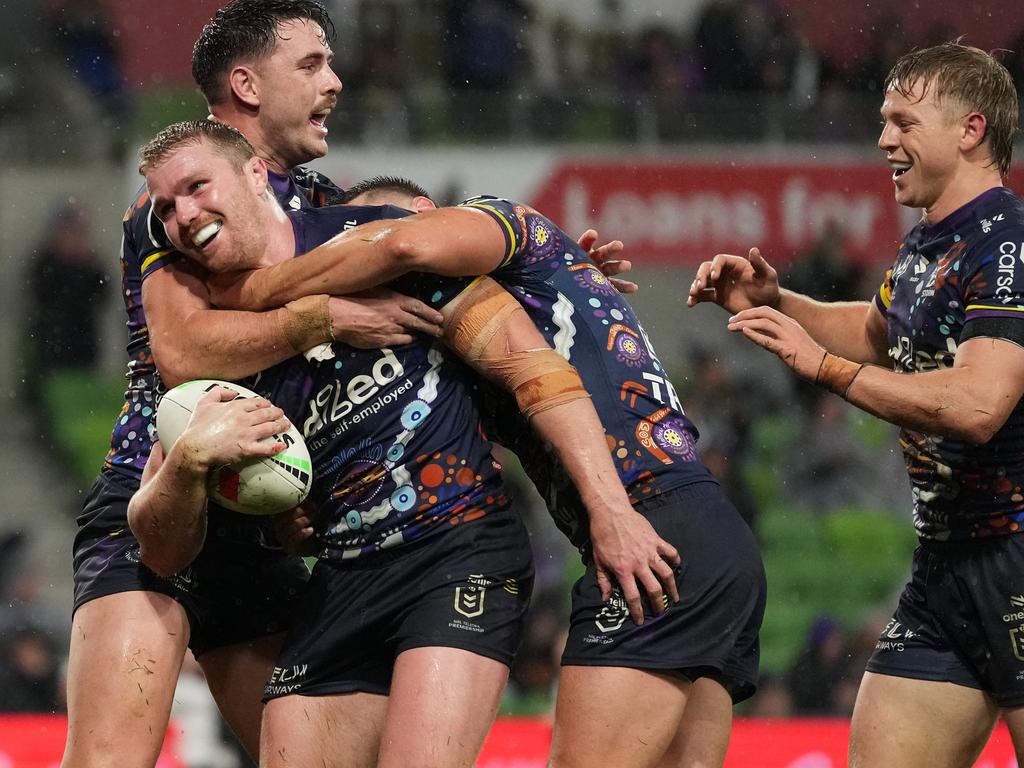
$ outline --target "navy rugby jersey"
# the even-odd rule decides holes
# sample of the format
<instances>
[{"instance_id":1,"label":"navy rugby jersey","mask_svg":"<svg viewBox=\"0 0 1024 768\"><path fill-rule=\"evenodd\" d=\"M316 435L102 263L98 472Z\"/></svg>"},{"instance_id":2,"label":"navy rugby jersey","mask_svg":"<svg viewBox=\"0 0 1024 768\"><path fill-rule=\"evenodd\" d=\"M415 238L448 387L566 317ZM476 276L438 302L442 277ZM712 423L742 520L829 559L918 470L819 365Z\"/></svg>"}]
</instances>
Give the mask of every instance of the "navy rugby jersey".
<instances>
[{"instance_id":1,"label":"navy rugby jersey","mask_svg":"<svg viewBox=\"0 0 1024 768\"><path fill-rule=\"evenodd\" d=\"M489 442L483 435L467 368L444 353L439 344L426 341L376 350L360 350L338 342L333 343L334 359L310 363L300 356L253 378L251 386L283 409L305 437L313 460L314 482L310 497L316 508L314 527L322 547L319 556L336 562L367 556L433 535L508 507ZM410 212L390 206L337 207L289 212L297 238L297 253L308 251L346 229L375 218L398 218ZM472 281L410 274L393 282L390 286L440 309Z\"/></svg>"},{"instance_id":2,"label":"navy rugby jersey","mask_svg":"<svg viewBox=\"0 0 1024 768\"><path fill-rule=\"evenodd\" d=\"M1000 338L1024 346L1024 204L1008 189L995 187L935 224L920 223L907 234L874 302L887 319L889 352L897 372L916 372L952 367L959 343L975 337ZM912 486L915 526L922 539L953 540L1017 533L1024 519L1024 408L1019 402L1001 429L984 445L902 429L900 439Z\"/></svg>"},{"instance_id":3,"label":"navy rugby jersey","mask_svg":"<svg viewBox=\"0 0 1024 768\"><path fill-rule=\"evenodd\" d=\"M611 455L622 483L634 504L669 490L714 478L697 456L698 430L682 410L681 403L648 337L628 302L621 296L580 247L548 219L517 203L496 198L474 198L462 204L486 212L497 221L506 239L507 257L491 275L516 297L552 347L576 367L602 421ZM578 547L585 541L586 512L574 487L551 453L538 449L537 438L523 419L511 424L503 418L495 438L516 452L560 527Z\"/></svg>"},{"instance_id":4,"label":"navy rugby jersey","mask_svg":"<svg viewBox=\"0 0 1024 768\"><path fill-rule=\"evenodd\" d=\"M180 257L169 243L160 222L152 215L148 192L144 184L133 204L124 215L120 260L122 291L127 316L128 338L127 386L124 403L113 428L110 447L103 465L117 472L135 485L139 483L153 443L156 394L158 383L142 301L142 282L149 275ZM278 199L285 208L292 209L323 205L334 201L341 192L330 180L314 172L299 168L286 175L270 172L270 182Z\"/></svg>"}]
</instances>

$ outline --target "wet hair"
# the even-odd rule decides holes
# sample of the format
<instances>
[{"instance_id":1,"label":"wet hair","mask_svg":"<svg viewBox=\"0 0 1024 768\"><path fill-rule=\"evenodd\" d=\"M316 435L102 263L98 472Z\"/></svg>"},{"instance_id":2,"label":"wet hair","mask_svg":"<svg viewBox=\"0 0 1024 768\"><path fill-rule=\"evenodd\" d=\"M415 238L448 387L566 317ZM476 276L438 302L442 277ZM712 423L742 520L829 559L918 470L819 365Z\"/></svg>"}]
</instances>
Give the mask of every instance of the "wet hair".
<instances>
[{"instance_id":1,"label":"wet hair","mask_svg":"<svg viewBox=\"0 0 1024 768\"><path fill-rule=\"evenodd\" d=\"M204 119L180 122L171 125L161 131L141 148L140 155L139 172L143 175L161 164L174 152L182 146L198 144L201 140L207 140L217 146L228 158L236 169L240 170L249 159L256 155L256 151L243 134L231 126L211 120Z\"/></svg>"},{"instance_id":2,"label":"wet hair","mask_svg":"<svg viewBox=\"0 0 1024 768\"><path fill-rule=\"evenodd\" d=\"M349 203L358 196L374 193L384 194L389 193L407 195L411 197L430 197L426 190L418 184L404 177L381 175L362 180L346 190L339 199L342 204Z\"/></svg>"},{"instance_id":3,"label":"wet hair","mask_svg":"<svg viewBox=\"0 0 1024 768\"><path fill-rule=\"evenodd\" d=\"M227 96L226 76L238 61L244 59L259 59L272 54L281 36L279 25L294 20L308 20L320 26L327 41L333 40L335 29L326 9L320 0L233 0L217 11L202 30L193 47L192 64L193 78L210 106L221 103Z\"/></svg>"},{"instance_id":4,"label":"wet hair","mask_svg":"<svg viewBox=\"0 0 1024 768\"><path fill-rule=\"evenodd\" d=\"M989 53L977 48L954 41L910 52L899 58L888 75L885 84L885 90L893 89L908 99L913 98L910 91L919 81L922 85L920 97L924 98L929 88L933 88L936 102L944 106L951 101L958 107L983 114L987 120L983 142L988 141L992 163L998 166L1000 173L1004 175L1008 172L1020 116L1017 96L1012 77L1006 68Z\"/></svg>"}]
</instances>

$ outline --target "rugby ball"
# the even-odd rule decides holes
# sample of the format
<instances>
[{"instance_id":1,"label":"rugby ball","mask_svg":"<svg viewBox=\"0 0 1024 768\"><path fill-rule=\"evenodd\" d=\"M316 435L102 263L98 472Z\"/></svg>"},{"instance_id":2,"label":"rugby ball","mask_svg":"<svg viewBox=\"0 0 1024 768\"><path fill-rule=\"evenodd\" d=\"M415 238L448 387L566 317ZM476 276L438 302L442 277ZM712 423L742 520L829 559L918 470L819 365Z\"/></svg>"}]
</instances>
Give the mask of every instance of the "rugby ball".
<instances>
[{"instance_id":1,"label":"rugby ball","mask_svg":"<svg viewBox=\"0 0 1024 768\"><path fill-rule=\"evenodd\" d=\"M312 472L310 455L302 435L293 424L289 431L264 439L286 443L285 450L271 457L254 457L211 471L207 489L210 499L219 505L235 512L254 515L270 515L293 508L305 499L311 488ZM199 400L216 385L234 391L242 398L259 397L257 393L232 382L213 380L194 380L180 385L165 393L159 403L156 415L157 436L167 451L184 431Z\"/></svg>"}]
</instances>

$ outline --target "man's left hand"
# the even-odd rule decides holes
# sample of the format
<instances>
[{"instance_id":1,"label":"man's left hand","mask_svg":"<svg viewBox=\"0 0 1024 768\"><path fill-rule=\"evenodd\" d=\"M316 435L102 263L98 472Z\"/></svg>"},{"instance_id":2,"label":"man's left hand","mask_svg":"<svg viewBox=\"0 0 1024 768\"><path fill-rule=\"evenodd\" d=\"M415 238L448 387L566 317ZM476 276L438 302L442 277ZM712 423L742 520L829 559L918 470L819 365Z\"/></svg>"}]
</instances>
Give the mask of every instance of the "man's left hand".
<instances>
[{"instance_id":1,"label":"man's left hand","mask_svg":"<svg viewBox=\"0 0 1024 768\"><path fill-rule=\"evenodd\" d=\"M590 258L601 272L608 278L610 283L619 293L626 294L635 293L639 287L633 282L616 277L631 270L632 266L630 261L620 257L625 247L621 241L615 240L597 247L598 234L595 230L589 229L580 236L578 243L583 250L587 252Z\"/></svg>"}]
</instances>

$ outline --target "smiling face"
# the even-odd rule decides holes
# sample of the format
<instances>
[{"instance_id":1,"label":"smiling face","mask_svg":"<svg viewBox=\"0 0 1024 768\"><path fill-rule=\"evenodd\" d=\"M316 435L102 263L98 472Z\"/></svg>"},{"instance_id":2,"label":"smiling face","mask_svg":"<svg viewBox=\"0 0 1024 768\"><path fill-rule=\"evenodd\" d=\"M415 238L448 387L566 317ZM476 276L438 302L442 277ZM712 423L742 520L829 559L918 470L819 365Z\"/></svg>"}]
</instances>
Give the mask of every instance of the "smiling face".
<instances>
[{"instance_id":1,"label":"smiling face","mask_svg":"<svg viewBox=\"0 0 1024 768\"><path fill-rule=\"evenodd\" d=\"M922 99L923 83L919 80L909 91L909 98L893 88L887 90L881 112L884 124L877 146L885 152L893 172L896 201L903 205L925 209L929 213L947 208L945 198L952 194L963 161L962 144L965 134L966 110L961 110L955 102L940 103L936 101L933 88L928 88Z\"/></svg>"},{"instance_id":2,"label":"smiling face","mask_svg":"<svg viewBox=\"0 0 1024 768\"><path fill-rule=\"evenodd\" d=\"M266 168L260 158L252 157L239 168L239 160L217 150L206 138L179 145L161 162L145 171L154 213L164 225L167 235L176 248L212 272L222 272L258 266L265 245L266 188Z\"/></svg>"},{"instance_id":3,"label":"smiling face","mask_svg":"<svg viewBox=\"0 0 1024 768\"><path fill-rule=\"evenodd\" d=\"M321 26L305 19L282 22L278 27L278 41L273 53L251 64L255 94L258 99L258 125L267 159L279 170L284 171L326 154L328 150L326 139L328 131L323 122L336 103L342 84L329 65L333 56Z\"/></svg>"}]
</instances>

